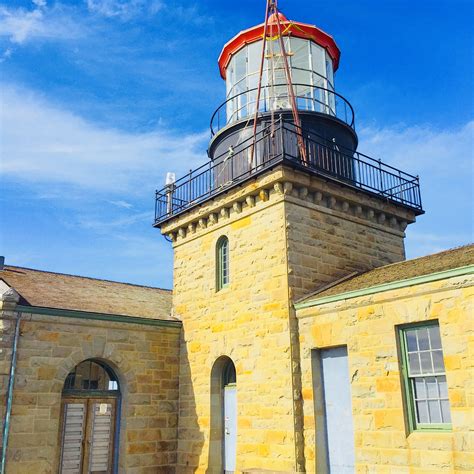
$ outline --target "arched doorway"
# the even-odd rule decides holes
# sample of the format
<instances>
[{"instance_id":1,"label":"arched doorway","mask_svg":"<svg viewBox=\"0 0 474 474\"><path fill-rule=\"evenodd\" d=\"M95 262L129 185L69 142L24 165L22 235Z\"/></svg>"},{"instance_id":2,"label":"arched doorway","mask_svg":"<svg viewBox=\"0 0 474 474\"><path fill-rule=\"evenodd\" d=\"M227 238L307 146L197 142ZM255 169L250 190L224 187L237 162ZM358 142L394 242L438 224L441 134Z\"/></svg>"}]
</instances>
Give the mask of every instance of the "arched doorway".
<instances>
[{"instance_id":1,"label":"arched doorway","mask_svg":"<svg viewBox=\"0 0 474 474\"><path fill-rule=\"evenodd\" d=\"M224 473L234 473L236 466L236 453L237 431L237 397L236 374L235 367L231 359L229 359L223 370L222 385L223 383L224 436Z\"/></svg>"},{"instance_id":2,"label":"arched doorway","mask_svg":"<svg viewBox=\"0 0 474 474\"><path fill-rule=\"evenodd\" d=\"M211 422L209 466L208 472L233 473L236 468L237 419L237 396L236 373L235 366L232 360L226 356L222 356L215 362L211 372Z\"/></svg>"},{"instance_id":3,"label":"arched doorway","mask_svg":"<svg viewBox=\"0 0 474 474\"><path fill-rule=\"evenodd\" d=\"M61 423L61 454L59 470L60 474L108 474L114 472L117 459L115 447L118 436L117 420L119 419L120 403L120 392L119 381L113 370L104 362L94 359L88 359L77 365L68 375L65 381L62 394Z\"/></svg>"}]
</instances>

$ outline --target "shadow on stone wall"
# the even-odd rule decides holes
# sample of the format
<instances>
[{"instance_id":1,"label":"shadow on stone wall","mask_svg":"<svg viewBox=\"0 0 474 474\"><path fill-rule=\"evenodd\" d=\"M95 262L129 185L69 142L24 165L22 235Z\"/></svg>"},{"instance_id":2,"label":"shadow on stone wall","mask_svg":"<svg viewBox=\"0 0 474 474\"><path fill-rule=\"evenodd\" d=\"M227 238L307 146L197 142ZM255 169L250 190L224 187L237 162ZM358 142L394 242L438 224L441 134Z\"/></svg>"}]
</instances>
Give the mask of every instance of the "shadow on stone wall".
<instances>
[{"instance_id":1,"label":"shadow on stone wall","mask_svg":"<svg viewBox=\"0 0 474 474\"><path fill-rule=\"evenodd\" d=\"M179 474L195 473L199 466L199 461L203 453L204 439L204 434L201 430L198 421L198 416L196 406L196 400L193 387L193 381L186 340L183 328L181 338L180 361L179 390L180 392L179 405L178 444L177 466L176 471Z\"/></svg>"}]
</instances>

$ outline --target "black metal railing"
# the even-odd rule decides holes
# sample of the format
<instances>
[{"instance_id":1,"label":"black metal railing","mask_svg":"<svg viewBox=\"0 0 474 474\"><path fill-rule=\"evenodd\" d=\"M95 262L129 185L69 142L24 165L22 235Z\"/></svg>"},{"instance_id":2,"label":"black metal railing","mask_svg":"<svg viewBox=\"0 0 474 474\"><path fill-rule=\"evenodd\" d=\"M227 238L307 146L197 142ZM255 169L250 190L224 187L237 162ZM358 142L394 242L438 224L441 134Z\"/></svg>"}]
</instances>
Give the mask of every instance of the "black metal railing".
<instances>
[{"instance_id":1,"label":"black metal railing","mask_svg":"<svg viewBox=\"0 0 474 474\"><path fill-rule=\"evenodd\" d=\"M309 137L302 132L306 160L302 160L298 140L298 135L294 125L281 119L272 127L268 127L259 131L254 145L252 136L227 152L217 157L171 184L156 192L155 221L156 226L188 209L225 190L278 164L283 163L319 175L336 180L344 184L383 198L389 201L403 205L416 211L422 212L419 178L404 172L361 153L342 148L333 143Z\"/></svg>"},{"instance_id":2,"label":"black metal railing","mask_svg":"<svg viewBox=\"0 0 474 474\"><path fill-rule=\"evenodd\" d=\"M355 115L352 106L343 96L328 88L297 83L293 85L297 107L301 111L317 112L336 117L354 129L355 125ZM232 96L218 107L211 118L210 124L211 134L215 135L218 131L226 126L246 118L254 118L257 99L257 87ZM273 111L292 110L288 94L288 86L284 84L275 85L262 87L258 107L259 114Z\"/></svg>"}]
</instances>

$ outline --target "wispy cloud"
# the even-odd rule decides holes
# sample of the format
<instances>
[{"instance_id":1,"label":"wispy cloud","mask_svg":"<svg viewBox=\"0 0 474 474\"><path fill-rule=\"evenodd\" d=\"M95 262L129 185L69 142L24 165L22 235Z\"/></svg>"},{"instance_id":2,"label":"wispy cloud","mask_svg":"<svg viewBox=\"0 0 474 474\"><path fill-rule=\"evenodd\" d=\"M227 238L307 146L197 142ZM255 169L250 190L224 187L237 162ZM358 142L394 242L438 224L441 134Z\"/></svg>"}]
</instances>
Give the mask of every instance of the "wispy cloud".
<instances>
[{"instance_id":1,"label":"wispy cloud","mask_svg":"<svg viewBox=\"0 0 474 474\"><path fill-rule=\"evenodd\" d=\"M425 255L474 241L472 225L472 207L474 188L473 173L474 121L470 121L464 125L447 129L441 129L428 126L365 127L359 130L360 144L359 148L362 152L416 175L420 175L421 193L426 213L407 229L407 257Z\"/></svg>"},{"instance_id":2,"label":"wispy cloud","mask_svg":"<svg viewBox=\"0 0 474 474\"><path fill-rule=\"evenodd\" d=\"M133 208L133 204L123 200L120 200L116 201L107 201L111 204L120 208L130 209Z\"/></svg>"},{"instance_id":3,"label":"wispy cloud","mask_svg":"<svg viewBox=\"0 0 474 474\"><path fill-rule=\"evenodd\" d=\"M472 171L474 136L474 120L460 127L444 129L439 129L428 126L407 126L401 125L389 127L363 127L359 130L360 148L364 153L378 157L391 164L414 173L426 174L439 173L460 173Z\"/></svg>"},{"instance_id":4,"label":"wispy cloud","mask_svg":"<svg viewBox=\"0 0 474 474\"><path fill-rule=\"evenodd\" d=\"M32 9L22 8L13 8L0 5L0 37L6 38L11 44L21 45L27 42L36 40L69 39L76 38L83 34L83 27L79 25L78 21L66 14L60 5L50 8L49 9L45 0L32 0Z\"/></svg>"},{"instance_id":5,"label":"wispy cloud","mask_svg":"<svg viewBox=\"0 0 474 474\"><path fill-rule=\"evenodd\" d=\"M205 160L205 147L209 137L208 132L185 135L181 133L158 130L147 133L132 133L103 127L85 120L64 108L50 103L43 98L29 91L2 84L3 94L3 106L1 110L2 136L2 155L1 170L3 174L12 178L48 186L70 184L82 188L100 192L140 195L152 193L155 188L162 185L166 171L174 171L178 174L198 166Z\"/></svg>"},{"instance_id":6,"label":"wispy cloud","mask_svg":"<svg viewBox=\"0 0 474 474\"><path fill-rule=\"evenodd\" d=\"M154 15L160 11L163 7L163 2L160 0L86 0L87 6L90 12L107 17L116 17L123 20L127 20L143 14L147 14Z\"/></svg>"},{"instance_id":7,"label":"wispy cloud","mask_svg":"<svg viewBox=\"0 0 474 474\"><path fill-rule=\"evenodd\" d=\"M162 16L166 22L172 19L183 23L199 25L209 24L213 22L213 18L210 14L201 12L200 3L181 2L184 4L167 2L163 0L85 0L88 10L92 14L109 18L116 18L122 21L134 20L138 18L145 19L148 17L158 18Z\"/></svg>"}]
</instances>

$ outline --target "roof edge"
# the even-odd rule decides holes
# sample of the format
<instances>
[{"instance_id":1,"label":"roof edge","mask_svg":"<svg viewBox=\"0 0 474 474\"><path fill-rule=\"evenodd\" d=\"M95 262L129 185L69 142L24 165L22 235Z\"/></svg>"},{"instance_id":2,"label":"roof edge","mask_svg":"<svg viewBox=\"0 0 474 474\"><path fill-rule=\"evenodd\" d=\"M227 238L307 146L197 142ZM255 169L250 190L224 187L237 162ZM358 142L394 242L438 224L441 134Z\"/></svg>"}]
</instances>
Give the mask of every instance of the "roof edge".
<instances>
[{"instance_id":1,"label":"roof edge","mask_svg":"<svg viewBox=\"0 0 474 474\"><path fill-rule=\"evenodd\" d=\"M440 280L465 275L474 274L474 264L456 268L414 277L376 285L358 290L354 290L311 300L306 302L296 303L294 306L296 310L312 307L335 302L392 290Z\"/></svg>"},{"instance_id":2,"label":"roof edge","mask_svg":"<svg viewBox=\"0 0 474 474\"><path fill-rule=\"evenodd\" d=\"M79 319L88 319L122 323L146 325L153 326L161 326L181 328L182 322L176 319L176 320L155 319L143 317L105 313L90 312L66 309L61 309L35 306L17 305L15 311L19 312L51 316L64 317Z\"/></svg>"},{"instance_id":3,"label":"roof edge","mask_svg":"<svg viewBox=\"0 0 474 474\"><path fill-rule=\"evenodd\" d=\"M0 272L0 279L1 277L1 272L10 269L16 269L32 271L36 272L75 278L78 278L95 281L100 281L115 284L125 285L135 287L144 288L161 291L172 294L172 289L163 288L144 285L136 284L125 282L105 279L73 274L43 270L36 269L32 268L13 265L5 265L4 268Z\"/></svg>"}]
</instances>

